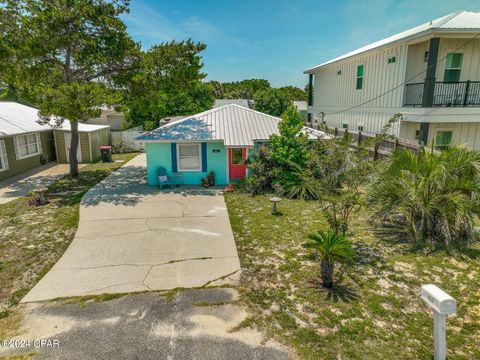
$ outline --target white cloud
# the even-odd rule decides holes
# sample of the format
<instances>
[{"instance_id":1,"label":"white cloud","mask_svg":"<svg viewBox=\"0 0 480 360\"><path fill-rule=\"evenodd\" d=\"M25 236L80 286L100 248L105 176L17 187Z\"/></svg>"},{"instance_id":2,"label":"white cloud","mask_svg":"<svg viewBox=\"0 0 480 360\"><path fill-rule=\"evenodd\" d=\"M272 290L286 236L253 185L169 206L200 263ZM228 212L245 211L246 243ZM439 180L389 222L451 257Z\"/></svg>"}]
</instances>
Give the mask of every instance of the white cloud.
<instances>
[{"instance_id":1,"label":"white cloud","mask_svg":"<svg viewBox=\"0 0 480 360\"><path fill-rule=\"evenodd\" d=\"M127 25L129 31L136 38L141 40L144 47L148 47L153 44L161 42L191 38L196 41L205 41L210 40L216 35L217 31L216 27L210 23L196 16L188 17L178 22L173 20L155 9L147 5L140 2L133 2L131 5L130 13L124 15L123 18Z\"/></svg>"}]
</instances>

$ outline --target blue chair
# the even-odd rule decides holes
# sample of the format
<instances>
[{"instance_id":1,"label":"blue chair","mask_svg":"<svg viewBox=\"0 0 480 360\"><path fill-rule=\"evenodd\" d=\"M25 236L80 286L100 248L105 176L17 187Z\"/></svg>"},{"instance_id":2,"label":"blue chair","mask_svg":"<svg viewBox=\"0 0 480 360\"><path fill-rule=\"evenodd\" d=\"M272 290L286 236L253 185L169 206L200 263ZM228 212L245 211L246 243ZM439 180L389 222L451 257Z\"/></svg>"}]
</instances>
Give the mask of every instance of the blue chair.
<instances>
[{"instance_id":1,"label":"blue chair","mask_svg":"<svg viewBox=\"0 0 480 360\"><path fill-rule=\"evenodd\" d=\"M172 180L170 176L167 176L167 171L164 167L160 166L157 170L157 178L159 182L159 186L160 190L163 190L163 187L169 185L167 186L172 186Z\"/></svg>"}]
</instances>

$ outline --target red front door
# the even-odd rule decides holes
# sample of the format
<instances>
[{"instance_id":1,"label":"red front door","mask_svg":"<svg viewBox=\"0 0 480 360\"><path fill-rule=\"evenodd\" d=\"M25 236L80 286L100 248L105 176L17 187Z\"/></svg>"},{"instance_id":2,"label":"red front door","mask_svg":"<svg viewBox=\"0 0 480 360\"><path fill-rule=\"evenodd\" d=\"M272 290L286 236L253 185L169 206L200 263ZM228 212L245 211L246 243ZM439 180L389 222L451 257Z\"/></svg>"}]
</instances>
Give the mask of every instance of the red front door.
<instances>
[{"instance_id":1,"label":"red front door","mask_svg":"<svg viewBox=\"0 0 480 360\"><path fill-rule=\"evenodd\" d=\"M246 177L246 168L245 161L247 157L247 148L229 148L229 176L230 180L236 180L241 179Z\"/></svg>"}]
</instances>

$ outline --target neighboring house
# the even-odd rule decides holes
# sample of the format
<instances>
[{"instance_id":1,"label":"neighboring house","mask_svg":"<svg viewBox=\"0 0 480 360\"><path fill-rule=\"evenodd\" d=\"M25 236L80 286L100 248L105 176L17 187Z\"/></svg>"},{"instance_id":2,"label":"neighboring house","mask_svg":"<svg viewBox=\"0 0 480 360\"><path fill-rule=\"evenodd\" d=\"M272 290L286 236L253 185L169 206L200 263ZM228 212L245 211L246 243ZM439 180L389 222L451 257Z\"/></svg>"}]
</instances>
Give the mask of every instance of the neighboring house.
<instances>
[{"instance_id":1,"label":"neighboring house","mask_svg":"<svg viewBox=\"0 0 480 360\"><path fill-rule=\"evenodd\" d=\"M0 180L16 175L56 159L55 151L54 136L52 128L48 126L38 124L36 120L38 120L37 110L17 103L13 102L0 102ZM35 110L32 117L32 109Z\"/></svg>"},{"instance_id":2,"label":"neighboring house","mask_svg":"<svg viewBox=\"0 0 480 360\"><path fill-rule=\"evenodd\" d=\"M77 159L79 163L90 163L100 160L101 156L99 147L103 145L111 145L111 140L110 127L106 125L94 125L82 123L78 123L79 144L77 151ZM58 163L65 163L69 162L69 155L71 140L70 122L66 119L60 127L54 129L54 133L56 149L56 155Z\"/></svg>"},{"instance_id":3,"label":"neighboring house","mask_svg":"<svg viewBox=\"0 0 480 360\"><path fill-rule=\"evenodd\" d=\"M201 178L206 176L212 169L215 173L217 184L224 185L246 177L247 173L245 161L254 150L256 145L267 142L272 134L279 134L278 124L281 119L234 104L230 104L204 112L164 126L137 138L146 144L147 170L148 185L158 185L157 170L160 166L165 168L170 177L173 173L181 173L183 177L183 184L199 185ZM324 132L305 128L303 130L311 139L328 137Z\"/></svg>"},{"instance_id":4,"label":"neighboring house","mask_svg":"<svg viewBox=\"0 0 480 360\"><path fill-rule=\"evenodd\" d=\"M0 102L0 180L16 175L51 161L68 162L67 154L71 138L69 121L65 120L60 128L55 128L49 125L38 124L38 109L14 102ZM98 160L100 156L98 146L110 144L110 131L109 126L91 125L79 123L79 134L80 138L78 158L80 162L90 162Z\"/></svg>"},{"instance_id":5,"label":"neighboring house","mask_svg":"<svg viewBox=\"0 0 480 360\"><path fill-rule=\"evenodd\" d=\"M113 130L121 130L122 126L125 122L125 116L123 112L119 112L112 108L105 108L107 107L101 109L101 113L99 117L90 119L86 122L89 124L100 125L108 125Z\"/></svg>"},{"instance_id":6,"label":"neighboring house","mask_svg":"<svg viewBox=\"0 0 480 360\"><path fill-rule=\"evenodd\" d=\"M307 119L307 101L293 101L293 105L300 114L306 121Z\"/></svg>"},{"instance_id":7,"label":"neighboring house","mask_svg":"<svg viewBox=\"0 0 480 360\"><path fill-rule=\"evenodd\" d=\"M180 115L178 116L172 116L166 117L162 119L159 121L159 125L160 127L166 125L166 124L175 122L184 119L190 116L186 115Z\"/></svg>"},{"instance_id":8,"label":"neighboring house","mask_svg":"<svg viewBox=\"0 0 480 360\"><path fill-rule=\"evenodd\" d=\"M445 16L366 46L304 71L309 75L309 95L308 118L315 123L325 122L327 126L378 133L394 114L401 113L404 117L392 127L392 133L399 137L441 147L450 144L465 144L471 148L480 149L480 37L480 13L463 11Z\"/></svg>"},{"instance_id":9,"label":"neighboring house","mask_svg":"<svg viewBox=\"0 0 480 360\"><path fill-rule=\"evenodd\" d=\"M246 108L253 109L254 105L254 101L253 100L243 99L216 99L213 108L217 108L223 106L231 104L235 104Z\"/></svg>"}]
</instances>

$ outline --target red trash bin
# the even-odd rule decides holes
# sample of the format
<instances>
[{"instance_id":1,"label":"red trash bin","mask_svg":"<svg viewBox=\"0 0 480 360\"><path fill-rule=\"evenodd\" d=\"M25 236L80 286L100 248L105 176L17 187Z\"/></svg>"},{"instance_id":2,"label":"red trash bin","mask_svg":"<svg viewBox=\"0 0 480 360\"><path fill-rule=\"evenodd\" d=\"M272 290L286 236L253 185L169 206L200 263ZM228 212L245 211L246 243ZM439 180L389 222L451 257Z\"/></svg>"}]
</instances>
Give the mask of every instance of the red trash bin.
<instances>
[{"instance_id":1,"label":"red trash bin","mask_svg":"<svg viewBox=\"0 0 480 360\"><path fill-rule=\"evenodd\" d=\"M101 152L101 158L103 162L112 162L112 146L100 146L99 148Z\"/></svg>"}]
</instances>

